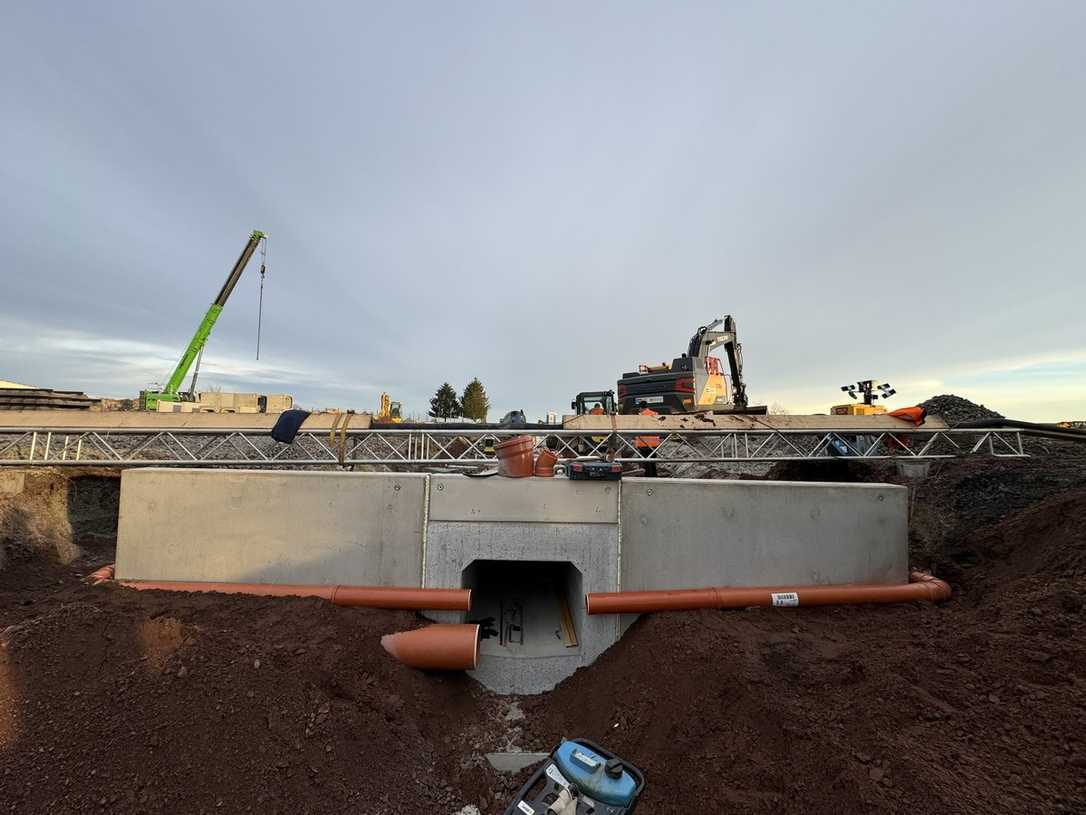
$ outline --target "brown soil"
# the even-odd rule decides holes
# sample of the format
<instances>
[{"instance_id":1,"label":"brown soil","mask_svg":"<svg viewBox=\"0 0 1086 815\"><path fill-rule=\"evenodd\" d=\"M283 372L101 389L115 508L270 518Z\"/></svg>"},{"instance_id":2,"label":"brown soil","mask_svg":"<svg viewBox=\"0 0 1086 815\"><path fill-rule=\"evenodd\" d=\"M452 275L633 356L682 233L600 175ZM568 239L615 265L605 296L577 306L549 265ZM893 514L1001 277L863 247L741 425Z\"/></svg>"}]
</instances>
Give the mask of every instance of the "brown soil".
<instances>
[{"instance_id":1,"label":"brown soil","mask_svg":"<svg viewBox=\"0 0 1086 815\"><path fill-rule=\"evenodd\" d=\"M953 580L956 596L945 606L695 612L644 617L616 647L548 695L513 700L491 696L466 677L411 672L380 650L379 635L422 624L413 614L335 608L320 601L179 595L83 585L79 577L110 556L108 536L82 535L78 559L60 566L49 546L6 543L14 553L0 580L0 811L67 813L108 812L455 813L468 803L501 814L519 780L491 772L480 754L508 747L550 750L561 736L585 736L605 744L644 768L649 782L639 813L1086 812L1086 609L1086 467L1072 455L1057 462L948 463L913 487L914 556ZM864 469L849 478L895 478L892 472Z\"/></svg>"}]
</instances>

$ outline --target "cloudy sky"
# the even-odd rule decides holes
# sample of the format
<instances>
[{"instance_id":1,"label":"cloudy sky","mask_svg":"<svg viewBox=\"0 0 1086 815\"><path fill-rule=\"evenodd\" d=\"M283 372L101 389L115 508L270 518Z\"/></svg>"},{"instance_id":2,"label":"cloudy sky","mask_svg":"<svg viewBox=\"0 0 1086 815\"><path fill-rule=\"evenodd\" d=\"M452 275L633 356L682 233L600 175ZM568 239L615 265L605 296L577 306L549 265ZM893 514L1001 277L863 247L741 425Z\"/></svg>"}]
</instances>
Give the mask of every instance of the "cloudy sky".
<instances>
[{"instance_id":1,"label":"cloudy sky","mask_svg":"<svg viewBox=\"0 0 1086 815\"><path fill-rule=\"evenodd\" d=\"M230 389L294 393L307 406L375 407L382 389L419 414L441 381L484 380L495 410L560 411L578 390L612 387L622 371L678 355L697 326L724 312L737 318L753 400L821 413L842 396L839 385L871 376L897 385L899 406L950 390L1027 420L1086 419L1086 2L507 3L66 2L10 0L0 33L0 378L121 397L166 377L254 227L270 233L262 354L254 360L259 278L254 264L242 279L207 347L202 383Z\"/></svg>"}]
</instances>

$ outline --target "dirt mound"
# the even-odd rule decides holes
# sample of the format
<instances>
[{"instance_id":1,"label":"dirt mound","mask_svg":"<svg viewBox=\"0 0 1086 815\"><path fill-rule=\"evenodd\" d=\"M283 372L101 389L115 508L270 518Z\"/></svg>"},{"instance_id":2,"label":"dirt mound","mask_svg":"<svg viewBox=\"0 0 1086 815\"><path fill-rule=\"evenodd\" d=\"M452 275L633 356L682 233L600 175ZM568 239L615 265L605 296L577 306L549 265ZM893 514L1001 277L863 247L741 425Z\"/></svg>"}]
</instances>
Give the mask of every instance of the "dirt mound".
<instances>
[{"instance_id":1,"label":"dirt mound","mask_svg":"<svg viewBox=\"0 0 1086 815\"><path fill-rule=\"evenodd\" d=\"M929 414L942 417L949 425L954 426L963 422L993 418L1003 418L1002 414L996 412L962 397L951 394L936 395L920 404Z\"/></svg>"},{"instance_id":2,"label":"dirt mound","mask_svg":"<svg viewBox=\"0 0 1086 815\"><path fill-rule=\"evenodd\" d=\"M8 560L34 561L42 551L61 563L70 563L84 556L103 551L108 555L115 539L119 500L119 471L84 469L75 470L29 469L0 471L0 574Z\"/></svg>"},{"instance_id":3,"label":"dirt mound","mask_svg":"<svg viewBox=\"0 0 1086 815\"><path fill-rule=\"evenodd\" d=\"M279 812L454 813L467 802L485 800L490 780L477 781L477 770L461 764L465 739L473 738L490 719L480 708L486 694L464 675L438 676L411 671L389 658L379 646L379 635L420 625L418 617L405 613L343 609L318 601L139 592L115 587L88 588L57 572L65 587L29 599L25 593L1 595L0 679L0 799L19 812Z\"/></svg>"},{"instance_id":4,"label":"dirt mound","mask_svg":"<svg viewBox=\"0 0 1086 815\"><path fill-rule=\"evenodd\" d=\"M599 740L642 765L650 780L644 807L651 812L1086 812L1086 741L1072 712L1086 707L1086 610L1086 493L1085 489L1050 500L975 536L968 548L982 558L970 589L942 607L711 611L645 617L590 669L581 671L549 695L523 703L532 732L541 747L568 733Z\"/></svg>"}]
</instances>

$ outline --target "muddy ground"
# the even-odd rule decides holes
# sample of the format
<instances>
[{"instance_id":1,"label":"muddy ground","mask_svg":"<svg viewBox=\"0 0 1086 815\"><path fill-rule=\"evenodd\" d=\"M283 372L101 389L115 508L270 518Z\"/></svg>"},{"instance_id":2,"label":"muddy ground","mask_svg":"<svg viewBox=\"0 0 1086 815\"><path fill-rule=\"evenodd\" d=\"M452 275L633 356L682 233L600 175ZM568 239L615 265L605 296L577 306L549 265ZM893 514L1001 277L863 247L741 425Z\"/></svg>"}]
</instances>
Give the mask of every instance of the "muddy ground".
<instances>
[{"instance_id":1,"label":"muddy ground","mask_svg":"<svg viewBox=\"0 0 1086 815\"><path fill-rule=\"evenodd\" d=\"M550 750L561 736L587 736L642 766L649 781L641 813L1086 813L1086 609L1086 461L1078 450L1028 460L947 462L911 487L913 560L951 580L956 595L947 605L698 612L643 617L617 646L548 695L515 699L492 696L466 677L418 673L394 663L378 646L379 635L423 623L412 614L335 608L320 601L177 595L84 585L80 577L112 557L111 506L115 512L115 484L104 474L38 475L32 503L0 495L5 564L0 581L0 811L68 813L456 813L466 805L501 814L519 780L494 773L480 755L494 749ZM776 477L853 480L898 479L890 468L835 463L829 467L779 467Z\"/></svg>"}]
</instances>

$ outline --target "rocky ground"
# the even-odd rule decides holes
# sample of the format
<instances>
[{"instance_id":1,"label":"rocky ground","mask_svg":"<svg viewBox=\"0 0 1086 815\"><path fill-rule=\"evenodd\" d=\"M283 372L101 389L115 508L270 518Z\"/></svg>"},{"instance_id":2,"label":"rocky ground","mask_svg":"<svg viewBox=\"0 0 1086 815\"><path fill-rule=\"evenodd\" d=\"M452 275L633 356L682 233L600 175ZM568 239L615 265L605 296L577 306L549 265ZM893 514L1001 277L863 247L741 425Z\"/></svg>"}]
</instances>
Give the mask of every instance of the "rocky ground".
<instances>
[{"instance_id":1,"label":"rocky ground","mask_svg":"<svg viewBox=\"0 0 1086 815\"><path fill-rule=\"evenodd\" d=\"M422 624L412 614L335 608L316 600L175 595L86 585L80 577L110 557L107 486L96 480L41 505L78 507L72 563L61 567L49 534L60 534L61 519L45 525L34 510L2 539L9 556L0 580L0 811L68 813L456 813L469 806L500 815L520 779L491 771L481 754L496 749L548 750L565 734L601 741L643 768L649 783L639 813L1086 813L1086 609L1086 454L1065 444L1025 461L966 460L939 465L926 480L911 483L913 561L951 580L956 596L944 606L710 611L644 617L617 646L548 695L515 699L494 697L466 677L416 673L389 659L378 644L380 634ZM831 461L830 465L778 465L777 477L847 480L898 479L893 469Z\"/></svg>"}]
</instances>

